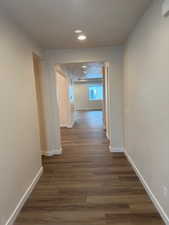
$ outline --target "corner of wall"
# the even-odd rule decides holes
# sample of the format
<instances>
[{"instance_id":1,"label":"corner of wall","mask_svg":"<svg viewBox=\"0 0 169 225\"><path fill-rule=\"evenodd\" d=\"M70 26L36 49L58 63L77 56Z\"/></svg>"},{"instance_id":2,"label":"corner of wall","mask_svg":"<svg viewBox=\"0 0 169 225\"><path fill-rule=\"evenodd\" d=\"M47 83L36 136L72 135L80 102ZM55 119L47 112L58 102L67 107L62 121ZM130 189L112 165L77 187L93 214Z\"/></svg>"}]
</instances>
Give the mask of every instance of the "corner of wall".
<instances>
[{"instance_id":1,"label":"corner of wall","mask_svg":"<svg viewBox=\"0 0 169 225\"><path fill-rule=\"evenodd\" d=\"M62 148L58 149L54 149L50 151L43 151L42 154L44 156L48 156L49 157L57 155L61 155L62 153Z\"/></svg>"},{"instance_id":2,"label":"corner of wall","mask_svg":"<svg viewBox=\"0 0 169 225\"><path fill-rule=\"evenodd\" d=\"M109 146L109 149L111 153L120 153L124 152L124 148L122 147L115 147Z\"/></svg>"},{"instance_id":3,"label":"corner of wall","mask_svg":"<svg viewBox=\"0 0 169 225\"><path fill-rule=\"evenodd\" d=\"M6 225L13 225L22 208L23 207L25 202L26 202L30 195L33 190L38 182L43 172L43 167L41 167L35 176L32 182L27 189L21 198L16 207L12 213L8 220L5 224Z\"/></svg>"},{"instance_id":4,"label":"corner of wall","mask_svg":"<svg viewBox=\"0 0 169 225\"><path fill-rule=\"evenodd\" d=\"M148 195L154 204L157 210L160 214L166 225L169 225L169 218L166 213L162 206L161 205L159 201L156 197L154 193L152 191L150 187L144 177L140 171L137 167L134 161L130 155L128 153L126 149L124 150L126 157L130 163L134 170L140 180L146 191Z\"/></svg>"}]
</instances>

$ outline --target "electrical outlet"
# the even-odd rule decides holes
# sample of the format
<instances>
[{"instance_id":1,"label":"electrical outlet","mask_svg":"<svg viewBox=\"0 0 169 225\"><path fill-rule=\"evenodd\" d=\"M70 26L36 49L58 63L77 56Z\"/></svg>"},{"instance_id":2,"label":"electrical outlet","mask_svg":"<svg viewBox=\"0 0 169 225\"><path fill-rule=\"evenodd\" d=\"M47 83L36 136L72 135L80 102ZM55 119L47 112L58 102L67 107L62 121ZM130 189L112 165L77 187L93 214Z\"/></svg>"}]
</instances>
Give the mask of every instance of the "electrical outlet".
<instances>
[{"instance_id":1,"label":"electrical outlet","mask_svg":"<svg viewBox=\"0 0 169 225\"><path fill-rule=\"evenodd\" d=\"M168 195L168 188L165 186L163 186L163 193L164 197L167 197Z\"/></svg>"}]
</instances>

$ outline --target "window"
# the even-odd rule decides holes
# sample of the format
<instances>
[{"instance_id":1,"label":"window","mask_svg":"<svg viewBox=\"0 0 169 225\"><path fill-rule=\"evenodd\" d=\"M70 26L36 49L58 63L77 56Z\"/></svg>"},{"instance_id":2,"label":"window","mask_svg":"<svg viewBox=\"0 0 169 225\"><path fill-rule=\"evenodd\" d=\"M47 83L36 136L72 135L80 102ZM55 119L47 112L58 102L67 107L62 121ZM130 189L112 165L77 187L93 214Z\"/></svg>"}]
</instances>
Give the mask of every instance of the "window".
<instances>
[{"instance_id":1,"label":"window","mask_svg":"<svg viewBox=\"0 0 169 225\"><path fill-rule=\"evenodd\" d=\"M89 99L91 101L103 100L103 86L101 85L92 85L94 86L90 86L88 87Z\"/></svg>"}]
</instances>

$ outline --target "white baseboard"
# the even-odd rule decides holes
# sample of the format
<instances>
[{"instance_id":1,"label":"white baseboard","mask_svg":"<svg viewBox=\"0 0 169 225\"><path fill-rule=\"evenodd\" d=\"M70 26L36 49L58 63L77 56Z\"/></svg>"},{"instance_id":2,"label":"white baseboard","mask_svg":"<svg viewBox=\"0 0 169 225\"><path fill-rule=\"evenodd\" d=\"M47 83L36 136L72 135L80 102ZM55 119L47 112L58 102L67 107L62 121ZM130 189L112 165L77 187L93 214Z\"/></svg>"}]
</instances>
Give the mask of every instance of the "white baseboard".
<instances>
[{"instance_id":1,"label":"white baseboard","mask_svg":"<svg viewBox=\"0 0 169 225\"><path fill-rule=\"evenodd\" d=\"M72 122L72 123L66 126L68 128L73 128L75 121Z\"/></svg>"},{"instance_id":2,"label":"white baseboard","mask_svg":"<svg viewBox=\"0 0 169 225\"><path fill-rule=\"evenodd\" d=\"M110 139L110 138L108 134L106 132L106 137L109 141Z\"/></svg>"},{"instance_id":3,"label":"white baseboard","mask_svg":"<svg viewBox=\"0 0 169 225\"><path fill-rule=\"evenodd\" d=\"M35 177L30 185L27 189L26 191L21 198L15 209L11 215L8 220L5 224L6 225L13 225L17 217L21 210L24 205L24 204L29 197L31 193L35 187L41 176L43 172L43 167L41 167L37 173Z\"/></svg>"},{"instance_id":4,"label":"white baseboard","mask_svg":"<svg viewBox=\"0 0 169 225\"><path fill-rule=\"evenodd\" d=\"M54 149L50 151L46 151L42 152L42 155L46 156L50 156L48 157L56 155L61 155L62 153L62 148L58 149Z\"/></svg>"},{"instance_id":5,"label":"white baseboard","mask_svg":"<svg viewBox=\"0 0 169 225\"><path fill-rule=\"evenodd\" d=\"M70 124L64 124L60 125L60 127L65 128L72 128L74 125L75 121L74 121Z\"/></svg>"},{"instance_id":6,"label":"white baseboard","mask_svg":"<svg viewBox=\"0 0 169 225\"><path fill-rule=\"evenodd\" d=\"M166 225L169 225L169 218L165 212L163 208L160 204L158 200L151 190L148 184L137 167L133 160L127 152L125 149L125 154L128 160L132 166L134 170L139 178L145 189L150 198L154 204L156 208L160 214L164 221Z\"/></svg>"},{"instance_id":7,"label":"white baseboard","mask_svg":"<svg viewBox=\"0 0 169 225\"><path fill-rule=\"evenodd\" d=\"M123 151L125 150L121 147L117 147L115 148L111 146L109 146L109 148L110 152L115 153L125 152Z\"/></svg>"},{"instance_id":8,"label":"white baseboard","mask_svg":"<svg viewBox=\"0 0 169 225\"><path fill-rule=\"evenodd\" d=\"M67 124L60 124L60 127L67 127Z\"/></svg>"}]
</instances>

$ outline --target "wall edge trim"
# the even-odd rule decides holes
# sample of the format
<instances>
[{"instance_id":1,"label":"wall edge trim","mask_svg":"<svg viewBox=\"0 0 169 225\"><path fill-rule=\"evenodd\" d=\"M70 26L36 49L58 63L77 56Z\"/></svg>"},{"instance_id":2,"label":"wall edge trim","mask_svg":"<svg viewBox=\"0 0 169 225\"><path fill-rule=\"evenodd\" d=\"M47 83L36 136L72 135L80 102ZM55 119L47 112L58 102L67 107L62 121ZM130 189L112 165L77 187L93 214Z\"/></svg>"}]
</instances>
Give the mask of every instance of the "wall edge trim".
<instances>
[{"instance_id":1,"label":"wall edge trim","mask_svg":"<svg viewBox=\"0 0 169 225\"><path fill-rule=\"evenodd\" d=\"M111 153L119 153L124 152L124 148L122 147L115 147L109 146L109 149Z\"/></svg>"},{"instance_id":2,"label":"wall edge trim","mask_svg":"<svg viewBox=\"0 0 169 225\"><path fill-rule=\"evenodd\" d=\"M72 123L67 125L67 128L73 128L74 124L75 124L75 120L73 120Z\"/></svg>"},{"instance_id":3,"label":"wall edge trim","mask_svg":"<svg viewBox=\"0 0 169 225\"><path fill-rule=\"evenodd\" d=\"M29 197L39 180L43 172L43 167L41 167L35 176L32 182L29 186L25 192L22 196L11 215L5 224L6 225L13 225L13 224L15 221L17 217L20 212L26 201Z\"/></svg>"},{"instance_id":4,"label":"wall edge trim","mask_svg":"<svg viewBox=\"0 0 169 225\"><path fill-rule=\"evenodd\" d=\"M62 148L58 149L54 149L50 151L43 151L42 154L44 156L48 156L48 157L56 155L61 155L62 153Z\"/></svg>"}]
</instances>

